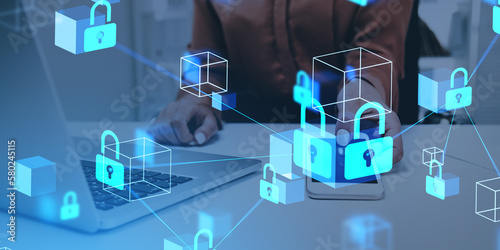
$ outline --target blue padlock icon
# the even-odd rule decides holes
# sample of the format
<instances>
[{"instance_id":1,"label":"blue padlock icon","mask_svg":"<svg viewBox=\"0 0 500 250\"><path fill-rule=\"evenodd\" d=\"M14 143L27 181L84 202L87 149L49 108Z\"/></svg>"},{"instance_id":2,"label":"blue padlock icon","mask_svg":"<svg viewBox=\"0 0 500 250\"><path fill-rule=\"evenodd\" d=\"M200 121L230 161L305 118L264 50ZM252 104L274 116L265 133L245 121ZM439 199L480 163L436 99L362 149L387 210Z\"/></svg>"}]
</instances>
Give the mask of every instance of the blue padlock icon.
<instances>
[{"instance_id":1,"label":"blue padlock icon","mask_svg":"<svg viewBox=\"0 0 500 250\"><path fill-rule=\"evenodd\" d=\"M348 0L350 1L357 4L361 6L366 6L368 4L368 0Z\"/></svg>"},{"instance_id":2,"label":"blue padlock icon","mask_svg":"<svg viewBox=\"0 0 500 250\"><path fill-rule=\"evenodd\" d=\"M452 110L456 109L470 106L472 102L472 87L468 86L468 71L464 68L457 68L452 73L450 81L451 89L446 92L446 97L445 108L448 110ZM462 72L464 75L464 87L455 89L455 77L458 72Z\"/></svg>"},{"instance_id":3,"label":"blue padlock icon","mask_svg":"<svg viewBox=\"0 0 500 250\"><path fill-rule=\"evenodd\" d=\"M431 195L443 200L447 197L457 195L459 194L459 186L460 178L450 173L442 174L442 164L438 161L434 159L430 163L429 174L426 178L426 192ZM438 175L433 177L432 170L434 165L438 165Z\"/></svg>"},{"instance_id":4,"label":"blue padlock icon","mask_svg":"<svg viewBox=\"0 0 500 250\"><path fill-rule=\"evenodd\" d=\"M96 154L96 179L101 182L108 185L118 189L123 190L124 188L124 166L122 163L118 162L120 153L120 144L116 135L116 134L109 130L107 130L102 133L101 140L101 154ZM109 158L104 156L105 152L105 138L110 135L115 141L115 155L116 161Z\"/></svg>"},{"instance_id":5,"label":"blue padlock icon","mask_svg":"<svg viewBox=\"0 0 500 250\"><path fill-rule=\"evenodd\" d=\"M376 109L379 113L379 134L382 136L385 132L385 111L380 103L375 102L371 102L363 105L357 112L354 119L354 130L353 141L345 148L345 178L349 180L366 177L388 172L392 169L393 163L393 138L388 136L370 140L362 140L360 130L360 122L363 112L371 108Z\"/></svg>"},{"instance_id":6,"label":"blue padlock icon","mask_svg":"<svg viewBox=\"0 0 500 250\"><path fill-rule=\"evenodd\" d=\"M498 34L500 34L500 6L494 6L493 9L493 31ZM500 5L500 0L498 1L498 5Z\"/></svg>"},{"instance_id":7,"label":"blue padlock icon","mask_svg":"<svg viewBox=\"0 0 500 250\"><path fill-rule=\"evenodd\" d=\"M64 196L63 201L63 205L60 209L60 219L63 220L69 220L74 219L79 217L80 211L80 207L77 201L77 196L75 192L73 191L68 191Z\"/></svg>"},{"instance_id":8,"label":"blue padlock icon","mask_svg":"<svg viewBox=\"0 0 500 250\"><path fill-rule=\"evenodd\" d=\"M315 174L328 179L332 178L334 171L336 159L335 157L336 145L336 137L326 131L326 117L325 112L319 101L313 98L312 99L313 105L317 108L320 115L320 129L318 130L317 128L306 123L306 109L308 104L304 102L301 105L301 128L294 131L293 154L293 160L295 164L303 169L303 173L309 176Z\"/></svg>"},{"instance_id":9,"label":"blue padlock icon","mask_svg":"<svg viewBox=\"0 0 500 250\"><path fill-rule=\"evenodd\" d=\"M208 249L214 248L213 247L213 233L208 229L203 229L199 231L198 232L195 236L194 241L194 250L198 250L199 248L199 237L203 234L209 235L208 236Z\"/></svg>"},{"instance_id":10,"label":"blue padlock icon","mask_svg":"<svg viewBox=\"0 0 500 250\"><path fill-rule=\"evenodd\" d=\"M309 104L312 103L313 94L312 93L312 85L311 80L307 74L306 72L301 70L297 74L296 79L296 83L294 87L293 93L294 101L300 104L305 103Z\"/></svg>"},{"instance_id":11,"label":"blue padlock icon","mask_svg":"<svg viewBox=\"0 0 500 250\"><path fill-rule=\"evenodd\" d=\"M106 0L102 0L97 2L92 6L90 14L90 27L85 30L84 35L84 51L89 52L109 48L116 46L116 39L117 27L115 23L111 23L111 4ZM96 8L101 5L105 5L107 9L107 13L106 17L108 23L104 25L95 26L95 14Z\"/></svg>"},{"instance_id":12,"label":"blue padlock icon","mask_svg":"<svg viewBox=\"0 0 500 250\"><path fill-rule=\"evenodd\" d=\"M268 163L264 165L263 174L263 178L260 182L260 195L262 198L277 204L279 203L279 188L276 184L276 171L272 165ZM272 183L266 181L266 172L268 168L273 172Z\"/></svg>"},{"instance_id":13,"label":"blue padlock icon","mask_svg":"<svg viewBox=\"0 0 500 250\"><path fill-rule=\"evenodd\" d=\"M431 195L443 200L445 199L445 182L442 178L442 164L436 160L431 160L429 170L429 174L426 178L426 192ZM432 172L433 166L435 163L438 167L438 174L437 176L433 176Z\"/></svg>"}]
</instances>

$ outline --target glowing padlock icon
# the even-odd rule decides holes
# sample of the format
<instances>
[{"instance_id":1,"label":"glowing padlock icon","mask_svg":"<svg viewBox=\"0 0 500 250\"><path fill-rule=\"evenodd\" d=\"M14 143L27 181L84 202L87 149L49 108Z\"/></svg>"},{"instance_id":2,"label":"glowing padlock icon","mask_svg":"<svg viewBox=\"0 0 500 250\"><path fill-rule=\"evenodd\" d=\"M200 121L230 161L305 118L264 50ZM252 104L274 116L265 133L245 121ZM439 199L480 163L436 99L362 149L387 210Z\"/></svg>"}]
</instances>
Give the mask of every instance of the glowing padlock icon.
<instances>
[{"instance_id":1,"label":"glowing padlock icon","mask_svg":"<svg viewBox=\"0 0 500 250\"><path fill-rule=\"evenodd\" d=\"M115 23L111 23L111 5L107 0L102 0L95 3L91 9L90 16L90 27L85 30L84 35L84 51L89 52L109 48L116 46L116 39L117 27ZM100 5L105 5L107 8L107 13L106 18L108 23L107 24L95 26L95 14L96 8Z\"/></svg>"},{"instance_id":2,"label":"glowing padlock icon","mask_svg":"<svg viewBox=\"0 0 500 250\"><path fill-rule=\"evenodd\" d=\"M116 188L122 190L124 189L124 166L122 163L118 162L120 153L120 144L116 135L111 130L107 130L102 133L101 139L101 154L96 154L96 179L101 182L108 185ZM105 138L110 135L115 141L114 145L116 148L115 155L116 161L109 158L104 156L105 152Z\"/></svg>"},{"instance_id":3,"label":"glowing padlock icon","mask_svg":"<svg viewBox=\"0 0 500 250\"><path fill-rule=\"evenodd\" d=\"M276 204L280 203L279 202L279 188L276 184L276 172L274 168L271 164L267 163L264 167L263 172L263 178L260 182L260 196L264 199L268 200ZM268 168L273 172L272 183L266 181L266 172Z\"/></svg>"},{"instance_id":4,"label":"glowing padlock icon","mask_svg":"<svg viewBox=\"0 0 500 250\"><path fill-rule=\"evenodd\" d=\"M366 177L388 172L392 169L393 163L393 138L389 136L378 138L379 139L365 140L361 139L360 126L360 122L363 112L371 108L376 109L379 113L379 134L382 136L385 132L385 111L380 103L373 102L364 104L355 114L354 127L354 131L353 142L346 146L345 155L345 179L350 180Z\"/></svg>"},{"instance_id":5,"label":"glowing padlock icon","mask_svg":"<svg viewBox=\"0 0 500 250\"><path fill-rule=\"evenodd\" d=\"M465 107L470 106L472 102L472 90L471 86L467 86L468 84L468 73L466 69L462 68L458 68L451 74L450 84L451 89L446 92L446 99L445 108L448 110L452 110ZM460 88L454 89L455 85L455 77L458 72L462 72L464 75L464 87Z\"/></svg>"}]
</instances>

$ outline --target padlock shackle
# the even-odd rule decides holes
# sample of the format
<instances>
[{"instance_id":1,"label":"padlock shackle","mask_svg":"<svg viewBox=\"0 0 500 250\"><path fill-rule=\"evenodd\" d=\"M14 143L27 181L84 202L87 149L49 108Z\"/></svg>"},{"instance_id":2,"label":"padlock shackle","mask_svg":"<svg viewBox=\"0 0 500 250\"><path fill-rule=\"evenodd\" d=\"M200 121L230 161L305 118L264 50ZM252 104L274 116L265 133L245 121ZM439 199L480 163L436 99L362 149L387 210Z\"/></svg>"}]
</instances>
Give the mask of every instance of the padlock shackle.
<instances>
[{"instance_id":1,"label":"padlock shackle","mask_svg":"<svg viewBox=\"0 0 500 250\"><path fill-rule=\"evenodd\" d=\"M115 142L116 148L116 154L115 156L117 160L119 160L120 144L117 137L115 133L109 130L107 130L103 132L101 138L101 152L104 156L105 143L105 140L108 135L111 136L112 136L116 143Z\"/></svg>"},{"instance_id":2,"label":"padlock shackle","mask_svg":"<svg viewBox=\"0 0 500 250\"><path fill-rule=\"evenodd\" d=\"M385 110L381 107L383 107L380 103L376 102L370 102L363 105L363 106L359 108L355 115L354 122L354 132L353 139L360 139L360 124L362 113L371 108L372 108L376 109L380 115L379 122L379 134L381 135L385 134L385 121L386 119L385 114Z\"/></svg>"},{"instance_id":3,"label":"padlock shackle","mask_svg":"<svg viewBox=\"0 0 500 250\"><path fill-rule=\"evenodd\" d=\"M75 192L73 191L68 191L64 196L63 200L63 204L66 205L70 203L68 202L71 197L72 199L72 201L75 205L77 202L77 196Z\"/></svg>"},{"instance_id":4,"label":"padlock shackle","mask_svg":"<svg viewBox=\"0 0 500 250\"><path fill-rule=\"evenodd\" d=\"M306 88L311 88L312 84L310 79L308 75L305 71L301 70L297 73L296 78L296 85L302 86ZM303 81L304 80L306 81Z\"/></svg>"},{"instance_id":5,"label":"padlock shackle","mask_svg":"<svg viewBox=\"0 0 500 250\"><path fill-rule=\"evenodd\" d=\"M314 98L311 98L313 107L316 105L320 114L320 120L321 136L324 137L326 136L326 116L323 107L322 107L320 102ZM301 128L305 130L306 128L306 114L307 104L308 103L305 102L301 103Z\"/></svg>"},{"instance_id":6,"label":"padlock shackle","mask_svg":"<svg viewBox=\"0 0 500 250\"><path fill-rule=\"evenodd\" d=\"M432 169L434 164L437 164L439 169L439 174L438 176L441 180L442 178L442 164L438 161L434 159L432 161L431 159L429 170L429 175L432 176Z\"/></svg>"},{"instance_id":7,"label":"padlock shackle","mask_svg":"<svg viewBox=\"0 0 500 250\"><path fill-rule=\"evenodd\" d=\"M455 69L451 75L450 84L451 89L453 89L455 85L455 76L458 72L462 72L464 75L464 86L465 88L468 84L468 73L466 69L462 67L458 67L460 68ZM500 2L500 0L499 0L499 4Z\"/></svg>"},{"instance_id":8,"label":"padlock shackle","mask_svg":"<svg viewBox=\"0 0 500 250\"><path fill-rule=\"evenodd\" d=\"M276 171L274 167L269 163L265 164L263 171L263 177L265 181L266 179L267 174L266 176L266 173L268 167L273 173L272 183L274 184L276 181Z\"/></svg>"},{"instance_id":9,"label":"padlock shackle","mask_svg":"<svg viewBox=\"0 0 500 250\"><path fill-rule=\"evenodd\" d=\"M111 22L111 4L106 0L102 0L97 2L92 6L90 14L90 24L92 27L95 23L95 12L97 7L101 5L106 5L107 11L107 16L106 14L107 22Z\"/></svg>"},{"instance_id":10,"label":"padlock shackle","mask_svg":"<svg viewBox=\"0 0 500 250\"><path fill-rule=\"evenodd\" d=\"M209 239L208 238L209 248L213 248L213 233L208 229L203 229L199 231L198 232L195 236L194 241L194 250L198 250L198 246L199 236L202 234L207 234Z\"/></svg>"}]
</instances>

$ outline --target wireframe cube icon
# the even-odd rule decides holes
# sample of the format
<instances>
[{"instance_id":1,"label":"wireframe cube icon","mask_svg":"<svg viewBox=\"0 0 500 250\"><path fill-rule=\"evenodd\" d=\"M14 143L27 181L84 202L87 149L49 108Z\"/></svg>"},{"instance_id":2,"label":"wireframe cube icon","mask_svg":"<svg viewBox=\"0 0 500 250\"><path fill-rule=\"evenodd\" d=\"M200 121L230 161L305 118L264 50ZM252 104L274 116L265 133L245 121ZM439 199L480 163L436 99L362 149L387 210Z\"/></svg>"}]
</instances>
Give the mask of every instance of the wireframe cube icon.
<instances>
[{"instance_id":1,"label":"wireframe cube icon","mask_svg":"<svg viewBox=\"0 0 500 250\"><path fill-rule=\"evenodd\" d=\"M282 175L277 174L276 179L276 184L279 188L280 191L279 196L279 202L280 202L286 205L298 202L304 201L305 193L305 178L294 174Z\"/></svg>"},{"instance_id":2,"label":"wireframe cube icon","mask_svg":"<svg viewBox=\"0 0 500 250\"><path fill-rule=\"evenodd\" d=\"M104 145L104 158L108 158L123 165L123 175L116 178L124 178L116 186L112 186L102 183L102 189L125 200L130 201L154 197L171 193L171 164L172 152L169 148L155 142L147 138L139 138L137 139ZM96 175L103 175L102 178L115 178L114 174L119 174L118 170L111 168L111 172L109 167L96 165ZM154 179L158 181L151 181L150 173L154 173ZM116 160L116 152L120 157ZM143 148L139 152L138 148Z\"/></svg>"},{"instance_id":3,"label":"wireframe cube icon","mask_svg":"<svg viewBox=\"0 0 500 250\"><path fill-rule=\"evenodd\" d=\"M447 111L445 107L446 105L446 93L453 88L451 88L451 76L453 72L452 70L445 68L435 70L426 72L419 74L418 83L418 105L429 110L437 113L441 113ZM464 82L464 76L456 78L455 77L456 87L463 86L459 84Z\"/></svg>"},{"instance_id":4,"label":"wireframe cube icon","mask_svg":"<svg viewBox=\"0 0 500 250\"><path fill-rule=\"evenodd\" d=\"M477 182L476 183L476 188L475 213L493 222L500 222L500 205L498 201L500 201L500 177Z\"/></svg>"},{"instance_id":5,"label":"wireframe cube icon","mask_svg":"<svg viewBox=\"0 0 500 250\"><path fill-rule=\"evenodd\" d=\"M223 95L215 93L212 94L212 107L220 111L223 111L236 108L236 93L234 92L230 92L232 93L227 93Z\"/></svg>"},{"instance_id":6,"label":"wireframe cube icon","mask_svg":"<svg viewBox=\"0 0 500 250\"><path fill-rule=\"evenodd\" d=\"M193 250L194 248L194 241L195 235L191 234L185 234L178 237L171 237L167 239L164 239L164 250ZM203 249L208 249L209 245L207 240L203 238L199 238L198 243L198 248L196 249L205 250Z\"/></svg>"},{"instance_id":7,"label":"wireframe cube icon","mask_svg":"<svg viewBox=\"0 0 500 250\"><path fill-rule=\"evenodd\" d=\"M431 161L435 160L439 162L442 165L444 165L444 151L436 147L433 147L429 148L423 149L422 154L422 163L427 166L430 167L438 167L437 163L431 166Z\"/></svg>"},{"instance_id":8,"label":"wireframe cube icon","mask_svg":"<svg viewBox=\"0 0 500 250\"><path fill-rule=\"evenodd\" d=\"M213 208L199 212L199 221L198 228L199 230L206 229L210 230L212 232L215 239L219 239L223 237L231 230L233 222L231 213L222 209L217 208Z\"/></svg>"},{"instance_id":9,"label":"wireframe cube icon","mask_svg":"<svg viewBox=\"0 0 500 250\"><path fill-rule=\"evenodd\" d=\"M343 223L342 238L342 245L344 250L367 250L384 249L388 250L393 249L393 238L392 225L388 222L375 215L359 215L348 219Z\"/></svg>"},{"instance_id":10,"label":"wireframe cube icon","mask_svg":"<svg viewBox=\"0 0 500 250\"><path fill-rule=\"evenodd\" d=\"M37 196L50 193L55 192L56 188L56 164L44 158L39 156L28 158L16 161L16 178L15 185L18 191L31 197Z\"/></svg>"},{"instance_id":11,"label":"wireframe cube icon","mask_svg":"<svg viewBox=\"0 0 500 250\"><path fill-rule=\"evenodd\" d=\"M228 88L228 61L225 59L211 52L204 52L196 54L180 57L180 72L181 76L180 89L198 97L210 96L215 93L218 94L227 92Z\"/></svg>"},{"instance_id":12,"label":"wireframe cube icon","mask_svg":"<svg viewBox=\"0 0 500 250\"><path fill-rule=\"evenodd\" d=\"M55 15L55 45L74 54L79 54L84 53L84 33L86 29L90 27L90 16L91 8L87 6L79 6L73 8L57 11ZM105 24L105 16L102 12L95 11L95 26L97 26Z\"/></svg>"},{"instance_id":13,"label":"wireframe cube icon","mask_svg":"<svg viewBox=\"0 0 500 250\"><path fill-rule=\"evenodd\" d=\"M390 95L388 98L391 100L388 107L380 107L385 110L385 114L392 112L392 81L393 65L392 61L386 59L370 51L361 47L313 57L313 71L312 76L313 82L317 82L322 86L340 86L341 90L338 96L322 94L320 102L325 111L325 114L341 122L349 122L354 120L354 114L348 114L345 110L355 110L354 106L359 108L359 102L365 103L369 102L363 89L363 80L371 81L372 84L379 80L372 76L374 72L380 75L386 75L390 82ZM318 90L313 84L313 97ZM313 109L319 110L317 104L312 104ZM375 114L369 117L377 117L382 114ZM353 108L349 107L353 104ZM346 62L351 64L346 65Z\"/></svg>"}]
</instances>

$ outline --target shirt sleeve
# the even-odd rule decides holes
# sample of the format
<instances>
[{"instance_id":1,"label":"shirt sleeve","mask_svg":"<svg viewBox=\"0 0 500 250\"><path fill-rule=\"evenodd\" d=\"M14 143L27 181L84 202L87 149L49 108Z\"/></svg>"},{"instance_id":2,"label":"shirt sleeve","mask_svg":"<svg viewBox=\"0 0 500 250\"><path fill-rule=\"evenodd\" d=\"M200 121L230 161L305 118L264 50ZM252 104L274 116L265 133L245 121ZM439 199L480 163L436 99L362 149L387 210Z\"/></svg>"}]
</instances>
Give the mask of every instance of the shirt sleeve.
<instances>
[{"instance_id":1,"label":"shirt sleeve","mask_svg":"<svg viewBox=\"0 0 500 250\"><path fill-rule=\"evenodd\" d=\"M366 80L374 86L380 93L388 106L393 101L393 108L396 111L399 99L398 87L398 83L404 76L404 59L405 41L413 5L413 0L388 0L373 2L365 7L358 7L352 25L352 29L354 33L352 37L352 43L353 47L362 47L374 53L374 54L364 51L360 54L359 50L354 50L347 56L346 65L356 68L360 66L364 69L360 71L356 71L356 76ZM391 66L386 66L384 58L392 62L392 76L388 68ZM391 80L392 82L392 92L391 89Z\"/></svg>"}]
</instances>

